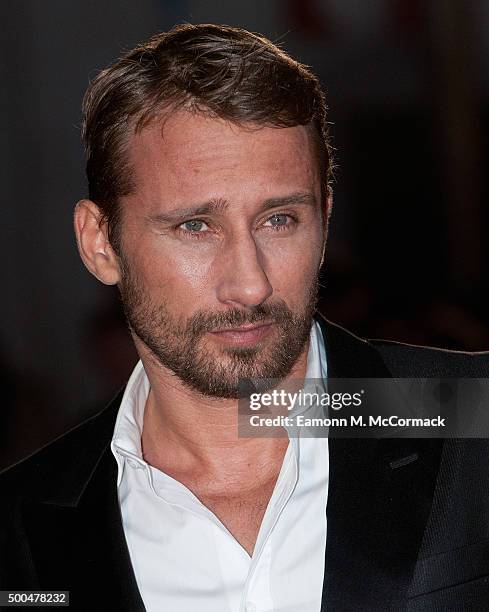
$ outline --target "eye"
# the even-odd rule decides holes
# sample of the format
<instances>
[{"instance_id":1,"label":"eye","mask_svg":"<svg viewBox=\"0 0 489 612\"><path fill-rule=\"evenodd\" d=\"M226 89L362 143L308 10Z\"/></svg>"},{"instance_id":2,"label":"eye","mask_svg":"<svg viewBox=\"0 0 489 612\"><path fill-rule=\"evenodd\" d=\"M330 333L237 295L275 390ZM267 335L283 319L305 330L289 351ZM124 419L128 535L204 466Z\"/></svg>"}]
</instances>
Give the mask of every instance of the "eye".
<instances>
[{"instance_id":1,"label":"eye","mask_svg":"<svg viewBox=\"0 0 489 612\"><path fill-rule=\"evenodd\" d=\"M183 231L191 233L203 233L202 229L203 230L208 227L206 223L202 220L194 219L195 220L190 220L183 223L179 226Z\"/></svg>"},{"instance_id":2,"label":"eye","mask_svg":"<svg viewBox=\"0 0 489 612\"><path fill-rule=\"evenodd\" d=\"M265 226L271 227L274 229L279 230L288 228L292 223L294 219L291 215L283 213L274 214L266 220Z\"/></svg>"}]
</instances>

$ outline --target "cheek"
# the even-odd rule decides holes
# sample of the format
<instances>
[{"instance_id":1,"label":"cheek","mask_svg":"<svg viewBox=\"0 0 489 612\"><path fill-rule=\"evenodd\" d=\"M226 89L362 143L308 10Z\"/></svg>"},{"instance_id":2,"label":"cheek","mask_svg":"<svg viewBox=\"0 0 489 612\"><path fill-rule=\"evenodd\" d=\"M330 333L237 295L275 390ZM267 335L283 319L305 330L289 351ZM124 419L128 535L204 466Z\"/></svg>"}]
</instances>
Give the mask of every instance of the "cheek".
<instances>
[{"instance_id":1,"label":"cheek","mask_svg":"<svg viewBox=\"0 0 489 612\"><path fill-rule=\"evenodd\" d=\"M317 275L320 266L322 251L322 235L318 233L318 235L294 244L290 244L281 246L277 245L266 254L266 261L267 275L276 295L280 295L286 301L301 301L308 292Z\"/></svg>"},{"instance_id":2,"label":"cheek","mask_svg":"<svg viewBox=\"0 0 489 612\"><path fill-rule=\"evenodd\" d=\"M145 285L149 290L155 300L164 300L170 304L174 304L183 311L185 304L195 304L206 296L211 286L212 264L211 259L197 249L189 249L179 250L156 244L151 248L147 248L146 253L142 256L140 251L136 266L141 270Z\"/></svg>"}]
</instances>

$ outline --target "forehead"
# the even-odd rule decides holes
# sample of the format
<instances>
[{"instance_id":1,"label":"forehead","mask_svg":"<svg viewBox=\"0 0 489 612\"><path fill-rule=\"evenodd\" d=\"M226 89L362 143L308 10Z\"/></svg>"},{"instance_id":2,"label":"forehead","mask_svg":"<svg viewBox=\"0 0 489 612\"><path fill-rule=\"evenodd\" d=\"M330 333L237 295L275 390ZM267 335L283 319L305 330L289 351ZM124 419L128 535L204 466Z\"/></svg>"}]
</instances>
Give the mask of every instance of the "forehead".
<instances>
[{"instance_id":1,"label":"forehead","mask_svg":"<svg viewBox=\"0 0 489 612\"><path fill-rule=\"evenodd\" d=\"M132 170L136 192L148 205L157 204L187 202L189 198L200 200L210 197L227 197L234 200L280 196L292 191L316 189L319 183L318 165L308 130L303 126L288 128L262 127L252 129L241 127L226 121L184 111L180 111L168 117L163 123L155 122L131 137L128 149L129 164Z\"/></svg>"}]
</instances>

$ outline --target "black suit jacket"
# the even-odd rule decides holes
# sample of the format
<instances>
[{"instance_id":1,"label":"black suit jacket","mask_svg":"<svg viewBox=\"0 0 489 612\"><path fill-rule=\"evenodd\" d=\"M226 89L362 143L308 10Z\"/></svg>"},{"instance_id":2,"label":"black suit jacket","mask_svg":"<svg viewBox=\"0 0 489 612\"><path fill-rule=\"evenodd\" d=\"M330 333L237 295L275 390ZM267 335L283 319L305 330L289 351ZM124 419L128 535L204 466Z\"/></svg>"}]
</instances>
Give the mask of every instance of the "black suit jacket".
<instances>
[{"instance_id":1,"label":"black suit jacket","mask_svg":"<svg viewBox=\"0 0 489 612\"><path fill-rule=\"evenodd\" d=\"M489 441L485 439L451 440L413 439L330 439L330 475L327 511L327 537L322 611L353 611L489 611ZM70 590L71 609L138 612L145 610L133 572L123 529L117 495L117 466L109 447L122 392L101 412L0 475L0 590L43 589ZM360 339L340 327L319 318L325 338L329 377L442 377L449 376L488 377L489 353L468 354Z\"/></svg>"}]
</instances>

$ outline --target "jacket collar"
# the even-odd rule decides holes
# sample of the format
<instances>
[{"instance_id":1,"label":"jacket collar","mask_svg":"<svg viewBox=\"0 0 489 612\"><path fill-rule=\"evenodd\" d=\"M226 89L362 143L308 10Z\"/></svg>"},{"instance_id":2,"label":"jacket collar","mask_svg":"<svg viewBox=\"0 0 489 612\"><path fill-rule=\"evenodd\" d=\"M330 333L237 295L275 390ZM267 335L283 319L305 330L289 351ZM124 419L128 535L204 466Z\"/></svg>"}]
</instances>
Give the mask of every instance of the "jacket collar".
<instances>
[{"instance_id":1,"label":"jacket collar","mask_svg":"<svg viewBox=\"0 0 489 612\"><path fill-rule=\"evenodd\" d=\"M117 415L123 395L123 388L104 409L72 430L66 433L43 449L40 456L38 480L40 487L39 495L32 495L44 502L60 506L77 507L92 477L98 468L106 450L110 445ZM55 478L44 477L43 471L57 473Z\"/></svg>"},{"instance_id":2,"label":"jacket collar","mask_svg":"<svg viewBox=\"0 0 489 612\"><path fill-rule=\"evenodd\" d=\"M330 438L329 443L329 487L327 509L327 538L322 610L376 611L393 612L405 609L407 602L407 592L413 573L431 506L443 441L426 439L358 439ZM387 368L375 348L370 343L319 317L325 339L329 378L389 378L393 375Z\"/></svg>"}]
</instances>

